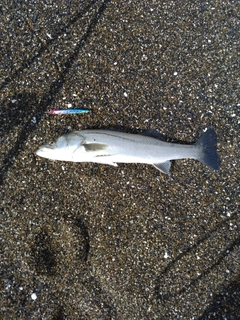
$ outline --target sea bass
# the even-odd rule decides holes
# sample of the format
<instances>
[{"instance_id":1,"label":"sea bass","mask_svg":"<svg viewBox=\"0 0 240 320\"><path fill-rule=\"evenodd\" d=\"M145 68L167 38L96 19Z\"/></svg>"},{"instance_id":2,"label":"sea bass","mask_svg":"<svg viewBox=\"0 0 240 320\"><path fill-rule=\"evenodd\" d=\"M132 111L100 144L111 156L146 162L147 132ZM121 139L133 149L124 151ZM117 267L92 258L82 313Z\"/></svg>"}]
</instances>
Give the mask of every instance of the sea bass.
<instances>
[{"instance_id":1,"label":"sea bass","mask_svg":"<svg viewBox=\"0 0 240 320\"><path fill-rule=\"evenodd\" d=\"M191 145L169 143L162 141L158 132L152 130L141 134L133 134L109 130L89 130L75 131L57 138L55 142L46 144L40 147L36 153L38 156L54 160L78 162L93 162L115 166L119 163L138 163L151 164L157 169L164 173L169 174L171 164L171 160L191 158L199 161L211 168L218 171L220 167L220 160L216 150L217 136L214 130L210 128L205 132L197 142Z\"/></svg>"}]
</instances>

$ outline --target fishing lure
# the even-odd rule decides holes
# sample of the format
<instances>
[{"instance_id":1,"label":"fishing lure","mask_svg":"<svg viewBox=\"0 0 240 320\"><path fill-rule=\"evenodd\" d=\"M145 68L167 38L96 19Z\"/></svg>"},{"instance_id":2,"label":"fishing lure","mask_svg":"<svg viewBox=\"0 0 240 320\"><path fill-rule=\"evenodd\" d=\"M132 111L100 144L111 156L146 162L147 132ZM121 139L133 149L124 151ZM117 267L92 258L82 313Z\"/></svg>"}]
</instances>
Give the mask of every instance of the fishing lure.
<instances>
[{"instance_id":1,"label":"fishing lure","mask_svg":"<svg viewBox=\"0 0 240 320\"><path fill-rule=\"evenodd\" d=\"M49 110L49 114L55 114L53 115L60 114L60 115L67 114L74 114L87 113L90 111L86 109L65 109L63 110Z\"/></svg>"}]
</instances>

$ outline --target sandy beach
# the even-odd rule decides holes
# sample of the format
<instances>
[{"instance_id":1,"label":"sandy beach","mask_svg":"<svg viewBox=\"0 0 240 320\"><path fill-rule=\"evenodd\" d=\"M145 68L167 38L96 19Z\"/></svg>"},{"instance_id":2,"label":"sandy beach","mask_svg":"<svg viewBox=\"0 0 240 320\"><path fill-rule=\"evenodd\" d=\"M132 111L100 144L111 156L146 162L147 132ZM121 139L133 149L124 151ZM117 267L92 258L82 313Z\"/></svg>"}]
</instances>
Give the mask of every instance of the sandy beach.
<instances>
[{"instance_id":1,"label":"sandy beach","mask_svg":"<svg viewBox=\"0 0 240 320\"><path fill-rule=\"evenodd\" d=\"M191 320L221 319L234 320L240 318L240 282L239 140L239 1L136 1L66 1L32 1L3 1L0 5L0 201L0 231L1 245L0 266L1 282L0 319L104 319L186 319ZM116 167L91 163L76 163L46 160L35 155L37 147L69 131L92 129L115 129L135 133L154 128L169 142L192 144L198 140L206 128L214 128L218 137L217 150L221 160L221 171L213 171L199 162L190 159L173 161L170 175L164 175L150 165L138 164L120 164ZM69 115L49 115L49 109L88 108L89 114Z\"/></svg>"}]
</instances>

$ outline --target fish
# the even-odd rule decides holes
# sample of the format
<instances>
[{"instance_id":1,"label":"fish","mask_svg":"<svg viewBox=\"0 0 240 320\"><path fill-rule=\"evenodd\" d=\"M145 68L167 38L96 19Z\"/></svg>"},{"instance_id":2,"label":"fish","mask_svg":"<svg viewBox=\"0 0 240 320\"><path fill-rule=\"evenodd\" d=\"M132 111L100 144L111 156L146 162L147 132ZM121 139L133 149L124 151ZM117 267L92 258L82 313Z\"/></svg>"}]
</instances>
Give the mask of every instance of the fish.
<instances>
[{"instance_id":1,"label":"fish","mask_svg":"<svg viewBox=\"0 0 240 320\"><path fill-rule=\"evenodd\" d=\"M209 128L202 135L198 141L192 145L164 142L157 130L150 130L137 134L128 133L111 130L103 130L99 129L74 131L68 134L61 136L54 141L43 145L36 151L36 155L53 160L69 161L76 162L91 162L115 166L119 163L135 163L150 164L163 173L170 174L171 160L186 159L193 159L197 160L214 170L220 170L220 159L217 153L216 147L217 143L217 135L213 128Z\"/></svg>"}]
</instances>

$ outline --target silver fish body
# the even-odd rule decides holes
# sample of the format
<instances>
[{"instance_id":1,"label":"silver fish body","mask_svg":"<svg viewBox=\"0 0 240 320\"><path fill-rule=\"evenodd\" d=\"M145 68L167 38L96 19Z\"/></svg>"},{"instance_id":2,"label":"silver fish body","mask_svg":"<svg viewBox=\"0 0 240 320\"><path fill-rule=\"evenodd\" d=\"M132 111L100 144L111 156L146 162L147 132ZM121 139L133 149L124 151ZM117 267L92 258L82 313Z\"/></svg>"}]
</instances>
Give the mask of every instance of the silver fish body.
<instances>
[{"instance_id":1,"label":"silver fish body","mask_svg":"<svg viewBox=\"0 0 240 320\"><path fill-rule=\"evenodd\" d=\"M218 170L220 166L220 161L216 151L217 136L213 129L208 129L196 143L192 145L188 145L165 142L159 139L159 134L154 131L142 134L132 134L109 130L89 130L75 131L60 137L52 144L46 144L42 146L37 150L36 154L41 157L57 160L77 162L92 162L117 166L117 163L143 163L152 165L164 173L169 174L171 164L170 160L183 159L189 158L198 160L215 170Z\"/></svg>"}]
</instances>

